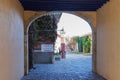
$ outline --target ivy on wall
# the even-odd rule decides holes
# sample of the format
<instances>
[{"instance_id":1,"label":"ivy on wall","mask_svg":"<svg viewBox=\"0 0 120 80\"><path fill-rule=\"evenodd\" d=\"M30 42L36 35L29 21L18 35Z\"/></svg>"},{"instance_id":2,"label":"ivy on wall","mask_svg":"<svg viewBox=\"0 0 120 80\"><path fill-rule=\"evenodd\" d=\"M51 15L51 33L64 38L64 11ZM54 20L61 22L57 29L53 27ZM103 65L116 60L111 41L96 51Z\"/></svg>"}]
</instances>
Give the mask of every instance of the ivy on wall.
<instances>
[{"instance_id":1,"label":"ivy on wall","mask_svg":"<svg viewBox=\"0 0 120 80\"><path fill-rule=\"evenodd\" d=\"M57 30L56 32L57 26L57 24L55 22L54 16L44 15L46 16L43 16L37 19L33 22L33 26L32 39L33 43L37 42L38 41L45 42L49 41L47 42L55 42L57 35Z\"/></svg>"},{"instance_id":2,"label":"ivy on wall","mask_svg":"<svg viewBox=\"0 0 120 80\"><path fill-rule=\"evenodd\" d=\"M85 53L89 53L91 48L91 38L90 40L89 36L84 36L83 39L83 45L84 51Z\"/></svg>"},{"instance_id":3,"label":"ivy on wall","mask_svg":"<svg viewBox=\"0 0 120 80\"><path fill-rule=\"evenodd\" d=\"M76 43L78 43L78 48L79 52L83 52L83 49L85 53L90 53L91 45L91 38L90 40L89 36L84 36L82 37L75 37L73 38Z\"/></svg>"},{"instance_id":4,"label":"ivy on wall","mask_svg":"<svg viewBox=\"0 0 120 80\"><path fill-rule=\"evenodd\" d=\"M37 19L30 25L28 33L29 35L28 34L28 39L29 53L29 69L33 68L33 63L32 58L33 60L33 54L32 50L35 49L40 49L40 46L41 44L50 43L50 44L55 42L55 41L57 37L57 30L56 32L57 28L57 23L55 17L54 16L56 15L45 15L41 17L40 17ZM60 17L59 15L59 17L58 20Z\"/></svg>"}]
</instances>

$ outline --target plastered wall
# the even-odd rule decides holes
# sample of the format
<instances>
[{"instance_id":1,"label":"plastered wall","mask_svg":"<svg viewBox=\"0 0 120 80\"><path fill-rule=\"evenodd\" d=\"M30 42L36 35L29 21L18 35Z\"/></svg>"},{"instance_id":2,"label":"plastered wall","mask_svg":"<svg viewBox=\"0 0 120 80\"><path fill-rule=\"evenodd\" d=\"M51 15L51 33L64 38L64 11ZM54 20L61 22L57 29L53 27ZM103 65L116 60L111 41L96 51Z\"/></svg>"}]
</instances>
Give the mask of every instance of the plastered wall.
<instances>
[{"instance_id":1,"label":"plastered wall","mask_svg":"<svg viewBox=\"0 0 120 80\"><path fill-rule=\"evenodd\" d=\"M110 0L110 2L109 2L97 11L97 72L103 76L108 80L120 80L120 0Z\"/></svg>"},{"instance_id":2,"label":"plastered wall","mask_svg":"<svg viewBox=\"0 0 120 80\"><path fill-rule=\"evenodd\" d=\"M19 80L23 77L24 73L24 33L23 28L24 30L23 17L23 9L20 4L18 0L0 0L0 80Z\"/></svg>"},{"instance_id":3,"label":"plastered wall","mask_svg":"<svg viewBox=\"0 0 120 80\"><path fill-rule=\"evenodd\" d=\"M89 11L83 12L82 11L62 11L67 13L75 14L75 15L79 16L85 19L86 20L92 25L93 25L93 27L96 27L96 12L94 11L89 12ZM35 19L35 17L41 16L48 13L51 13L51 12L59 12L59 11L24 11L24 20L25 20L25 27L28 27L28 25L32 20ZM61 11L60 11L61 12Z\"/></svg>"}]
</instances>

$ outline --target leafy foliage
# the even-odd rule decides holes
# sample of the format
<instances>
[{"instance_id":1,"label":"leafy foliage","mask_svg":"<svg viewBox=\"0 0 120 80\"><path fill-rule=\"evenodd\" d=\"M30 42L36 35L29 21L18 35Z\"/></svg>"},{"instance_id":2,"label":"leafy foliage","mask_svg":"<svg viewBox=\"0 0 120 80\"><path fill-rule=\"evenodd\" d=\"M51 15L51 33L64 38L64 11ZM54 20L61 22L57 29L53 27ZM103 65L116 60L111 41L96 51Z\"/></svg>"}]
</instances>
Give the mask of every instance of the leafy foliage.
<instances>
[{"instance_id":1,"label":"leafy foliage","mask_svg":"<svg viewBox=\"0 0 120 80\"><path fill-rule=\"evenodd\" d=\"M52 19L52 17L48 15L44 15L46 16L43 16L37 19L33 22L33 26L32 39L33 43L37 42L38 41L44 42L48 40L51 42L54 42L56 39L57 35L56 28L57 30L57 25L54 20L54 16Z\"/></svg>"},{"instance_id":2,"label":"leafy foliage","mask_svg":"<svg viewBox=\"0 0 120 80\"><path fill-rule=\"evenodd\" d=\"M89 53L90 52L91 44L91 38L90 40L89 36L86 36L82 37L75 37L73 38L76 43L78 43L78 46L79 52L83 52L83 48L85 53Z\"/></svg>"},{"instance_id":3,"label":"leafy foliage","mask_svg":"<svg viewBox=\"0 0 120 80\"><path fill-rule=\"evenodd\" d=\"M91 52L90 51L91 45L91 41L89 37L88 36L84 36L83 39L83 44L85 53Z\"/></svg>"}]
</instances>

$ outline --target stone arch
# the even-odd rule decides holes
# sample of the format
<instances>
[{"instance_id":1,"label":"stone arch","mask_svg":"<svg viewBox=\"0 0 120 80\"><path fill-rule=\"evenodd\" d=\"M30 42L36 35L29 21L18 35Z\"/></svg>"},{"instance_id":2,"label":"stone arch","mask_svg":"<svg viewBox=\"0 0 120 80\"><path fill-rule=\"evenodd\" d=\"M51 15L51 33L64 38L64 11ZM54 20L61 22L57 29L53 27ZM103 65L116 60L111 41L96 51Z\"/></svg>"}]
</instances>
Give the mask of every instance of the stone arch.
<instances>
[{"instance_id":1,"label":"stone arch","mask_svg":"<svg viewBox=\"0 0 120 80\"><path fill-rule=\"evenodd\" d=\"M88 16L86 12L84 15L84 12L80 12L72 11L73 12L69 11L50 11L52 12L47 11L43 11L41 12L33 12L33 14L29 16L28 20L26 21L25 22L25 28L24 32L25 30L24 36L25 34L25 41L24 39L25 47L25 52L24 50L25 54L24 53L25 57L24 59L25 65L25 74L29 73L28 72L28 52L29 54L28 47L29 47L28 44L28 34L29 28L32 23L33 22L40 17L41 17L48 14L52 13L63 12L61 13L66 13L78 16L79 17L86 21L90 26L92 31L92 54L93 52L92 57L92 67L94 72L96 72L96 19L91 18L94 16L91 17L91 15L89 15ZM89 14L89 11L88 13Z\"/></svg>"}]
</instances>

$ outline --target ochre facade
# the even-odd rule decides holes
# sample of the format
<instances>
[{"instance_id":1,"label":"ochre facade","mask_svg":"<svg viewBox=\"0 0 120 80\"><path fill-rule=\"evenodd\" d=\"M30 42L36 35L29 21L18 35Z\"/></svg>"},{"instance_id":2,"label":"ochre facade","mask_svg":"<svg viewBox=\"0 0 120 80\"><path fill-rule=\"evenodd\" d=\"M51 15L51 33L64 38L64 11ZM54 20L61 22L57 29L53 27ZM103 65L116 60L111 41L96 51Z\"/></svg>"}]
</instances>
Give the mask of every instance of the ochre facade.
<instances>
[{"instance_id":1,"label":"ochre facade","mask_svg":"<svg viewBox=\"0 0 120 80\"><path fill-rule=\"evenodd\" d=\"M20 80L24 75L24 23L23 18L24 12L23 8L19 2L20 1L14 0L0 0L0 80Z\"/></svg>"},{"instance_id":2,"label":"ochre facade","mask_svg":"<svg viewBox=\"0 0 120 80\"><path fill-rule=\"evenodd\" d=\"M120 80L120 48L119 50L120 46L120 35L119 37L120 31L120 0L110 0L110 1L97 11L97 61L96 59L97 63L97 73L98 73L106 78L106 79L111 80Z\"/></svg>"},{"instance_id":3,"label":"ochre facade","mask_svg":"<svg viewBox=\"0 0 120 80\"><path fill-rule=\"evenodd\" d=\"M37 12L29 11L24 11L22 6L19 2L18 0L0 0L0 80L19 80L23 77L24 73L24 70L27 71L27 55L26 42L27 28L30 23L33 19L34 20L36 16L39 16L50 12L46 11L41 11ZM66 11L69 13L71 13L79 16L83 18L89 22L93 27L94 31L94 53L93 60L96 72L104 77L108 80L120 80L120 76L119 78L120 72L120 48L119 50L120 44L120 36L119 38L120 30L120 4L120 0L110 0L110 1L95 12L82 12L78 11L72 12ZM24 59L25 61L25 70L24 67ZM97 44L97 48L95 45ZM96 34L97 32L97 36ZM25 46L25 50L24 48Z\"/></svg>"}]
</instances>

